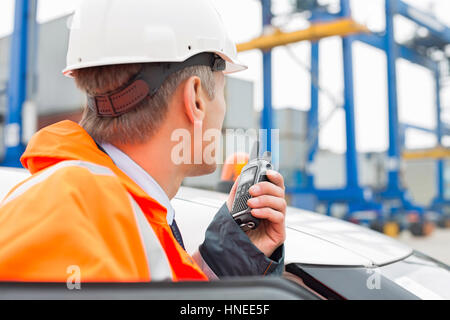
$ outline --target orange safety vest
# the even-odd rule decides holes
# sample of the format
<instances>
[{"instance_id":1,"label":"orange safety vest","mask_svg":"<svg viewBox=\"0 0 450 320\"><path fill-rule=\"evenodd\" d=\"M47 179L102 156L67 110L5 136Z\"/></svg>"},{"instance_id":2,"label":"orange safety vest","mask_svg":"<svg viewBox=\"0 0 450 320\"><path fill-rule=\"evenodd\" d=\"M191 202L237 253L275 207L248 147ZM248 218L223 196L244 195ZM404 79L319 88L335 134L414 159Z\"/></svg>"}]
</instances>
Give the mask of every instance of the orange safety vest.
<instances>
[{"instance_id":1,"label":"orange safety vest","mask_svg":"<svg viewBox=\"0 0 450 320\"><path fill-rule=\"evenodd\" d=\"M175 239L166 220L167 210L143 191L136 183L120 170L106 154L99 150L95 142L83 128L71 121L64 121L41 130L33 137L21 159L23 165L32 173L31 177L14 188L0 204L0 281L53 282L66 282L76 269L81 282L129 282L199 280L208 280L200 268Z\"/></svg>"}]
</instances>

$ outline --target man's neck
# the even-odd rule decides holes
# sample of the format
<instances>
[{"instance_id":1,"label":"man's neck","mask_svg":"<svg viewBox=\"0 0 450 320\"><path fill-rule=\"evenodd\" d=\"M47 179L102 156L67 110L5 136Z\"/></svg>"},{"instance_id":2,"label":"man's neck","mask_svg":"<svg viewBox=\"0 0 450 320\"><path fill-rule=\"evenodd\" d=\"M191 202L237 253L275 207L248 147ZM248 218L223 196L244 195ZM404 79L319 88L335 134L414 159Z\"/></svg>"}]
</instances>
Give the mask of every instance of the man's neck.
<instances>
[{"instance_id":1,"label":"man's neck","mask_svg":"<svg viewBox=\"0 0 450 320\"><path fill-rule=\"evenodd\" d=\"M174 165L171 156L171 146L167 144L167 140L155 138L145 144L135 145L117 145L115 146L125 153L148 173L161 187L167 195L169 199L172 199L178 191L185 176L185 174L182 166Z\"/></svg>"}]
</instances>

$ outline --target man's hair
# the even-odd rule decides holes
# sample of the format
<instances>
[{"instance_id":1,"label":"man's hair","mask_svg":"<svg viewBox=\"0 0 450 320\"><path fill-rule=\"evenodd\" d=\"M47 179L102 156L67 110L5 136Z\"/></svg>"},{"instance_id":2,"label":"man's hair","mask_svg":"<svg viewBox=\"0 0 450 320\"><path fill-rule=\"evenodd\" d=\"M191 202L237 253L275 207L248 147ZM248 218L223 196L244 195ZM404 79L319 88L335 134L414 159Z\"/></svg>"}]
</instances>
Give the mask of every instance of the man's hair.
<instances>
[{"instance_id":1,"label":"man's hair","mask_svg":"<svg viewBox=\"0 0 450 320\"><path fill-rule=\"evenodd\" d=\"M91 136L98 143L136 144L143 143L155 133L166 118L169 103L178 86L185 80L193 76L199 76L209 99L213 100L215 95L215 78L212 70L206 66L188 67L169 76L164 82L153 97L148 97L141 102L132 110L120 116L112 118L99 116L86 105L83 114L80 124ZM122 86L126 83L142 69L143 64L123 64L118 65L94 67L81 69L74 71L75 82L78 88L90 95L101 95L112 91Z\"/></svg>"}]
</instances>

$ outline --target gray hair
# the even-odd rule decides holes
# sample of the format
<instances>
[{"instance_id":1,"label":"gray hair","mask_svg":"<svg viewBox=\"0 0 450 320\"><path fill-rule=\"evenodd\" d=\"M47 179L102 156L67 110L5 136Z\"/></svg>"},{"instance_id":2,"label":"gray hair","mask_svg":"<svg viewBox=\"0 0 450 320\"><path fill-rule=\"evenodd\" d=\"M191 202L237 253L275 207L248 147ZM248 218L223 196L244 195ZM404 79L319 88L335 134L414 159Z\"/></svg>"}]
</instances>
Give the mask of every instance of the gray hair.
<instances>
[{"instance_id":1,"label":"gray hair","mask_svg":"<svg viewBox=\"0 0 450 320\"><path fill-rule=\"evenodd\" d=\"M188 67L169 76L153 97L148 97L127 113L117 117L111 118L98 116L96 112L91 110L86 104L80 124L97 143L105 143L136 144L143 143L153 136L166 117L170 100L181 82L193 76L197 76L201 79L202 85L212 101L215 95L215 80L213 72L208 66L194 66ZM86 93L92 95L100 95L115 90L130 80L142 68L142 64L119 65L95 67L76 70L74 75L77 86Z\"/></svg>"}]
</instances>

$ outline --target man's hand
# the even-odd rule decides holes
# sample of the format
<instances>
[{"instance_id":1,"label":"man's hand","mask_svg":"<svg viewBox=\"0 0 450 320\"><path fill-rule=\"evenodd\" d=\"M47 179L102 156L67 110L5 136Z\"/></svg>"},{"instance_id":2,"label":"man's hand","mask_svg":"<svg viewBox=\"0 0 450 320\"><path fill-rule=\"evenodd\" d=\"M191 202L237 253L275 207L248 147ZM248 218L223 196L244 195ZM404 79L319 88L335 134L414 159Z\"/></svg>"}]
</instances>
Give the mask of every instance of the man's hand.
<instances>
[{"instance_id":1,"label":"man's hand","mask_svg":"<svg viewBox=\"0 0 450 320\"><path fill-rule=\"evenodd\" d=\"M271 170L267 172L267 176L271 182L261 182L250 188L249 192L252 198L248 200L248 206L253 209L251 212L254 217L261 219L261 222L257 229L247 231L247 234L254 245L269 258L279 246L284 243L286 237L285 226L285 217L287 205L285 198L285 191L284 180L281 174L275 171ZM239 179L237 180L230 193L227 203L228 208L231 212L233 202Z\"/></svg>"}]
</instances>

